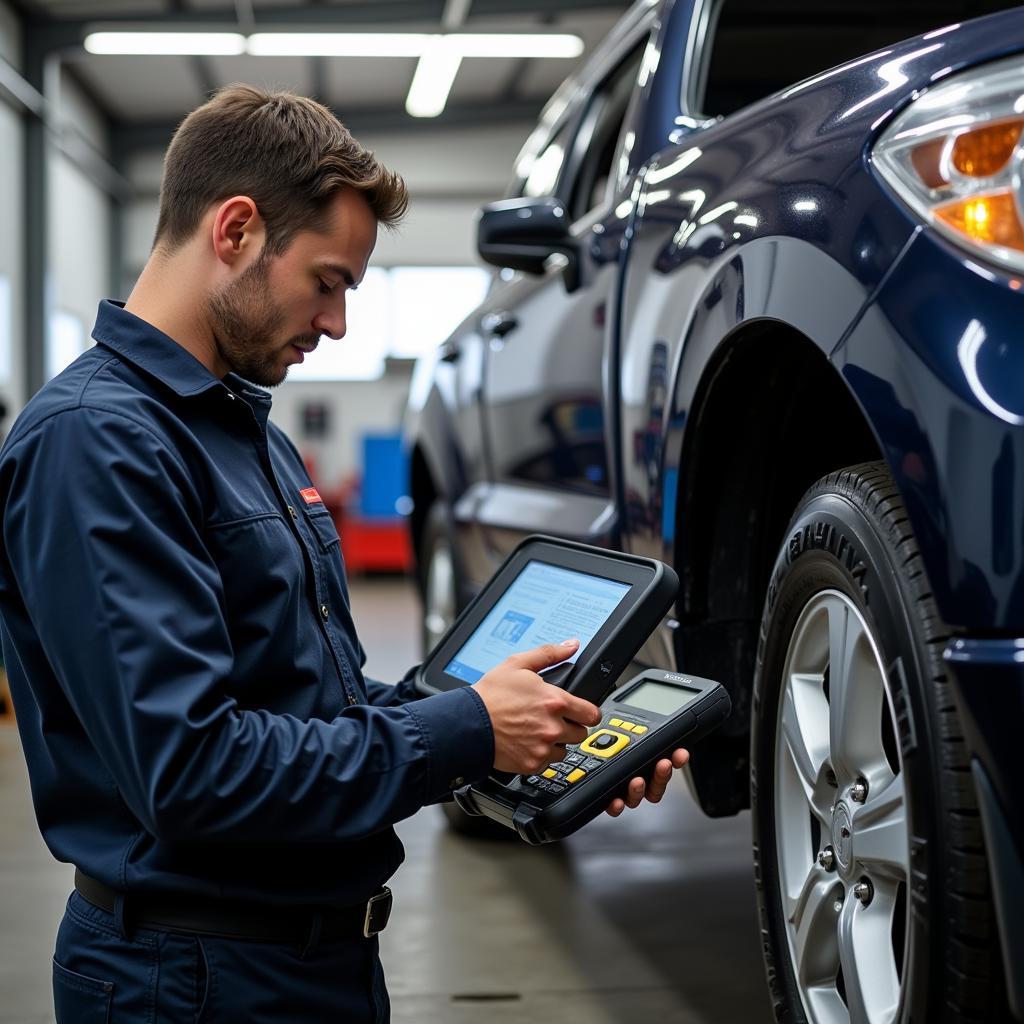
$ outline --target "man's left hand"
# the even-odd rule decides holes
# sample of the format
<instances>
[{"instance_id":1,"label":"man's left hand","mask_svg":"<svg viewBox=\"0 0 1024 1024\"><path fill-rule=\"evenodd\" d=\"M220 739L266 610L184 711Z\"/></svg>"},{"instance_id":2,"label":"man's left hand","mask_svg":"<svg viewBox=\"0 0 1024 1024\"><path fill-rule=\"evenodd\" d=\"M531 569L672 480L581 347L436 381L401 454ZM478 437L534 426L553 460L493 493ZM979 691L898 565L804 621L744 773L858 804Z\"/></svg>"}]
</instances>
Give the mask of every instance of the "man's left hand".
<instances>
[{"instance_id":1,"label":"man's left hand","mask_svg":"<svg viewBox=\"0 0 1024 1024\"><path fill-rule=\"evenodd\" d=\"M614 817L619 816L626 807L635 808L646 798L651 803L659 803L665 792L674 768L681 768L689 761L689 753L686 749L678 748L672 752L671 759L665 758L658 761L649 782L641 777L634 778L630 781L625 799L618 797L614 798L606 809L608 814Z\"/></svg>"}]
</instances>

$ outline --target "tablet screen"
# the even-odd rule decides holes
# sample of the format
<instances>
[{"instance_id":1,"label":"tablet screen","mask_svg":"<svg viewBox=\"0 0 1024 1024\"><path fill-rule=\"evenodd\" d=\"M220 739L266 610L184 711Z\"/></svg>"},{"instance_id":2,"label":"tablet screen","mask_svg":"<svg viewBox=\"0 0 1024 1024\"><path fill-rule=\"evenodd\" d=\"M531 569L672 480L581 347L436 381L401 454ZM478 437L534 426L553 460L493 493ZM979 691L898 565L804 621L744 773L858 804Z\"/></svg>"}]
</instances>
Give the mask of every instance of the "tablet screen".
<instances>
[{"instance_id":1,"label":"tablet screen","mask_svg":"<svg viewBox=\"0 0 1024 1024\"><path fill-rule=\"evenodd\" d=\"M573 637L580 639L580 646L570 661L575 661L631 588L629 584L567 569L537 561L530 561L445 668L447 674L470 683L476 682L488 671L512 654L530 649L544 643L557 643Z\"/></svg>"}]
</instances>

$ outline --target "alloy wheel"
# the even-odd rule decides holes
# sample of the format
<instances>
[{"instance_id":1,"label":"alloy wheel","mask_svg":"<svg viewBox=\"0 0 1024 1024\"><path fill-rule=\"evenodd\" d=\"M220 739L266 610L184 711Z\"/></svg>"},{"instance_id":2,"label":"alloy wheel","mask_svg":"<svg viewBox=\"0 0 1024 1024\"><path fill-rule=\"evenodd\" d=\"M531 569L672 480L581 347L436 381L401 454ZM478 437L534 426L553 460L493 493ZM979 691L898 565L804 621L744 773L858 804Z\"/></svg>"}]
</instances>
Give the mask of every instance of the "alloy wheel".
<instances>
[{"instance_id":1,"label":"alloy wheel","mask_svg":"<svg viewBox=\"0 0 1024 1024\"><path fill-rule=\"evenodd\" d=\"M784 665L776 729L774 810L781 900L791 960L807 1019L814 1024L891 1024L899 1010L908 926L909 837L905 783L890 690L875 638L853 600L835 589L817 593L804 607L793 630Z\"/></svg>"}]
</instances>

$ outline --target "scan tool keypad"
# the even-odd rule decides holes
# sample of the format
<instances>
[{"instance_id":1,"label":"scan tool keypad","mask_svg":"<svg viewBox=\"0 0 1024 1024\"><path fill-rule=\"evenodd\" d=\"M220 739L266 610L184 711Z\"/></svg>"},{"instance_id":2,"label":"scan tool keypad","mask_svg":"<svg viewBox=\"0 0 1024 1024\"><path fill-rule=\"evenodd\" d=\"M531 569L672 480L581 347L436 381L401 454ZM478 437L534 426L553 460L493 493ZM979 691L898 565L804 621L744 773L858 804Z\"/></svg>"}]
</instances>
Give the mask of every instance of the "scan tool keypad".
<instances>
[{"instance_id":1,"label":"scan tool keypad","mask_svg":"<svg viewBox=\"0 0 1024 1024\"><path fill-rule=\"evenodd\" d=\"M522 778L524 784L542 792L557 795L582 781L591 773L626 749L634 735L641 736L650 728L646 723L636 723L614 717L594 728L582 743L566 746L566 752L562 759L552 763L540 773Z\"/></svg>"}]
</instances>

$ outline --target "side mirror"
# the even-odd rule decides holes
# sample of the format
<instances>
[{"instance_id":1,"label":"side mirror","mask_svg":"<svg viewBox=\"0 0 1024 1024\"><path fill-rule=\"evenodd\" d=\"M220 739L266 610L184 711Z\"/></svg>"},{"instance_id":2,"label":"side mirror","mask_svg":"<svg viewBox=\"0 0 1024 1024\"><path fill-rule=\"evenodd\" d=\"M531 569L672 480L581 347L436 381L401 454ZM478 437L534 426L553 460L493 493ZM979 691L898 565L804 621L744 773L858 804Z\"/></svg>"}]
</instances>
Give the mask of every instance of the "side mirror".
<instances>
[{"instance_id":1,"label":"side mirror","mask_svg":"<svg viewBox=\"0 0 1024 1024\"><path fill-rule=\"evenodd\" d=\"M533 274L544 274L546 261L555 254L564 254L572 265L576 262L577 243L570 233L568 219L563 202L553 197L539 198L519 198L494 202L482 208L479 215L477 237L478 252L483 260L498 267L507 267Z\"/></svg>"}]
</instances>

